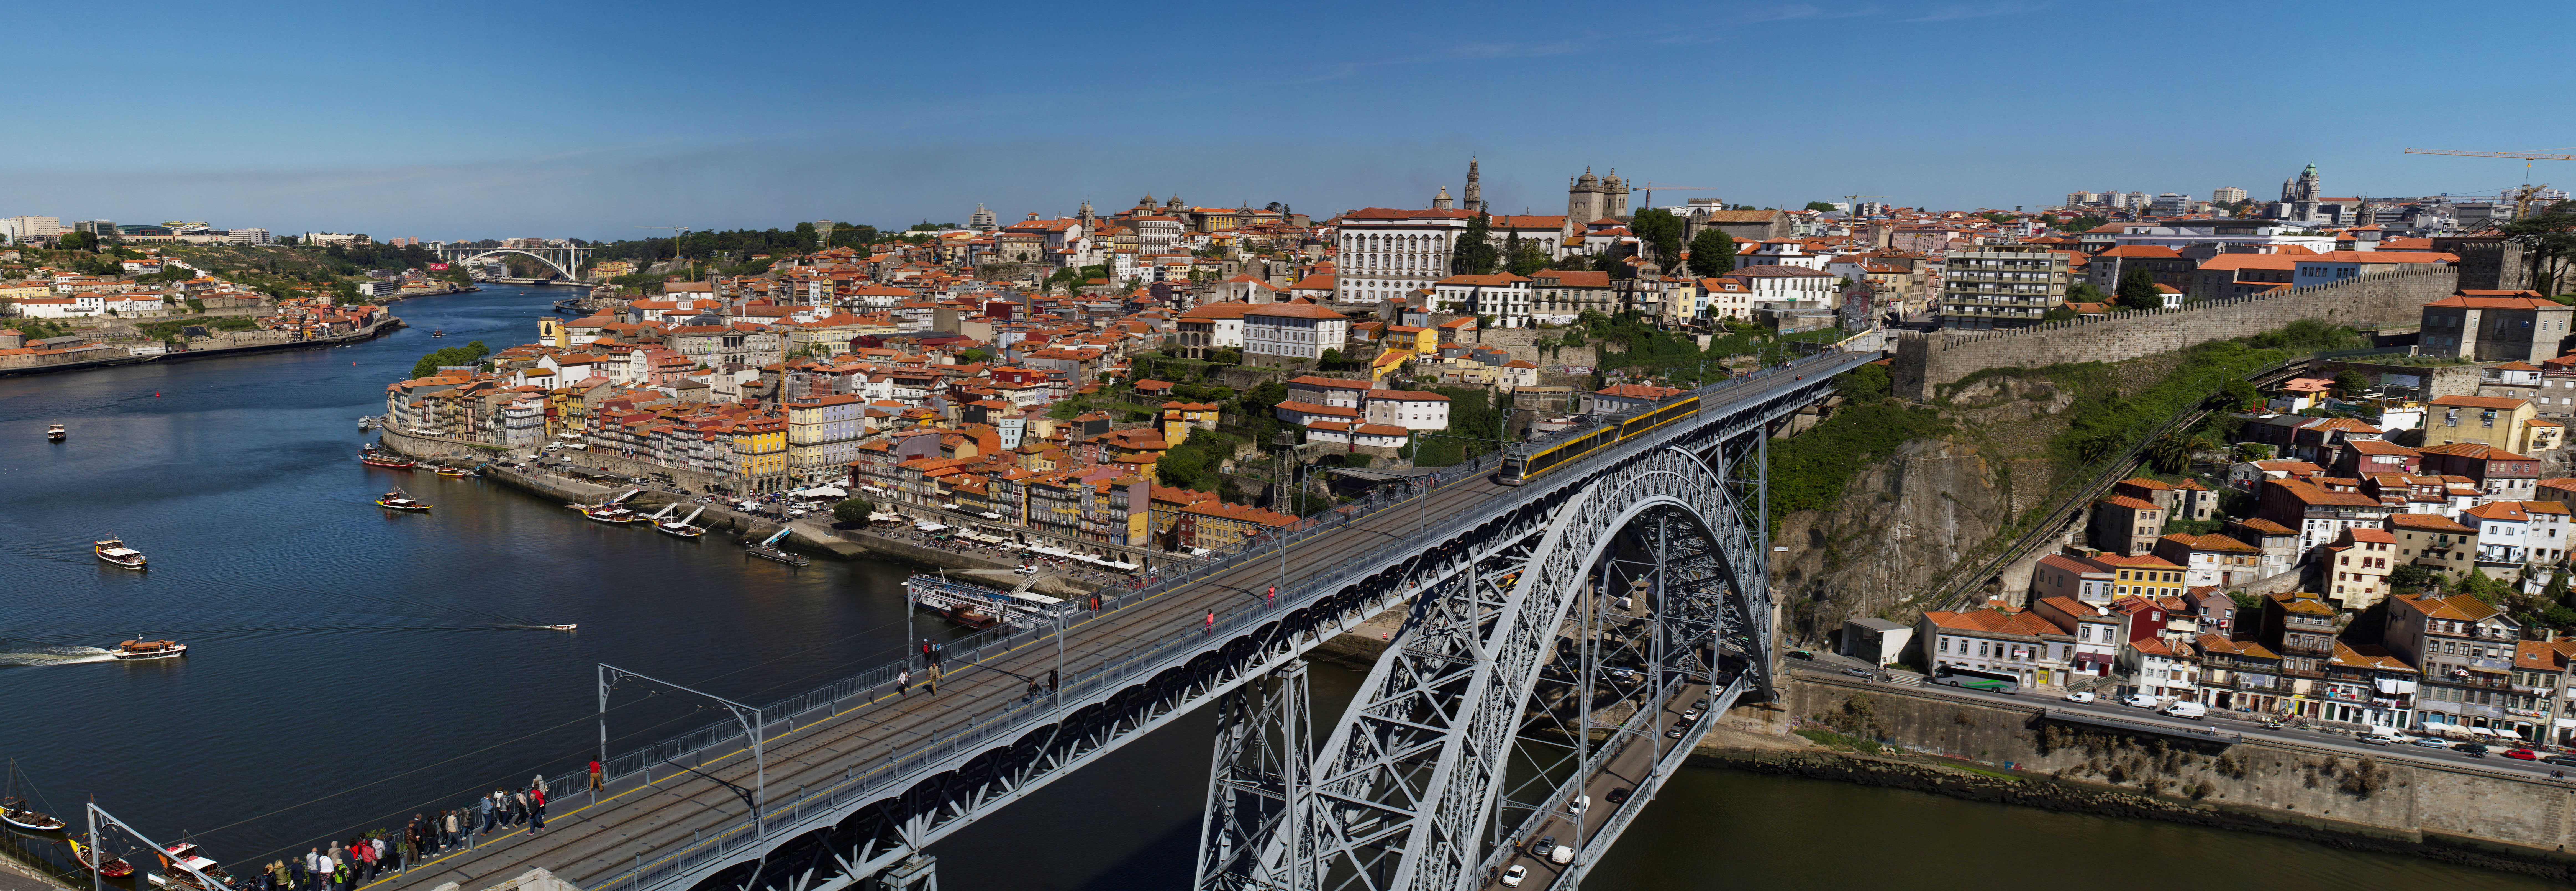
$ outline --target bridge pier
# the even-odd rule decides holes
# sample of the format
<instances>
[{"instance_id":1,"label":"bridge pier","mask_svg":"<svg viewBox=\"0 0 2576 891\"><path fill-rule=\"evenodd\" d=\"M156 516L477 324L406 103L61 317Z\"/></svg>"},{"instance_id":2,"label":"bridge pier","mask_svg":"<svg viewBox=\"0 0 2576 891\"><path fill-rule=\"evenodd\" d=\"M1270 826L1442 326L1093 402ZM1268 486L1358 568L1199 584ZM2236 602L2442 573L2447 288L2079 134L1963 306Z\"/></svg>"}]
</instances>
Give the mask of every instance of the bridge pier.
<instances>
[{"instance_id":1,"label":"bridge pier","mask_svg":"<svg viewBox=\"0 0 2576 891\"><path fill-rule=\"evenodd\" d=\"M871 880L868 885L868 891L937 891L936 858L926 854L916 854L903 860Z\"/></svg>"}]
</instances>

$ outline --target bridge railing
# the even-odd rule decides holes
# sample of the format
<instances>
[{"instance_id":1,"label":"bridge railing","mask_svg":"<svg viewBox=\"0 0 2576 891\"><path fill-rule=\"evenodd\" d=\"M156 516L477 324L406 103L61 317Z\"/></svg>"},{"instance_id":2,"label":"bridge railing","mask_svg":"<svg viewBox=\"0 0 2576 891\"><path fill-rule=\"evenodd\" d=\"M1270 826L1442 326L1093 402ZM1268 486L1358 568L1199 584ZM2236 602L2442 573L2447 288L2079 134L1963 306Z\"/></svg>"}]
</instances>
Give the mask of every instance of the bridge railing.
<instances>
[{"instance_id":1,"label":"bridge railing","mask_svg":"<svg viewBox=\"0 0 2576 891\"><path fill-rule=\"evenodd\" d=\"M973 755L1060 719L1057 703L1075 704L1106 697L1196 656L1212 643L1246 634L1489 520L1490 510L1426 517L1425 527L1359 557L1281 579L1279 597L1221 613L1213 624L1186 621L1150 641L1114 651L1070 652L1057 694L1013 699L961 715L962 722L876 764L848 766L842 781L774 794L765 809L772 832L886 796L953 758ZM1262 559L1278 560L1276 550L1331 533L1351 522L1392 510L1415 508L1443 488L1475 477L1500 463L1499 453L1441 470L1411 497L1374 496L1349 513L1345 508L1301 520L1283 534L1245 540L1220 551L1219 558L1127 593L1103 596L1100 610L1074 613L1065 630L1069 641L1074 630ZM764 710L763 739L771 739L829 717L895 697L894 684L909 657L782 700ZM643 891L733 859L761 842L749 818L647 862L637 855L629 870L587 891ZM617 758L609 774L612 784L649 771L655 762L701 766L748 754L742 731L713 725ZM1045 641L1054 629L999 626L943 644L942 661L950 674L981 668L1020 649ZM1495 496L1508 510L1544 494L1548 487L1531 486ZM1662 437L1646 437L1604 457L1613 459L1656 446Z\"/></svg>"}]
</instances>

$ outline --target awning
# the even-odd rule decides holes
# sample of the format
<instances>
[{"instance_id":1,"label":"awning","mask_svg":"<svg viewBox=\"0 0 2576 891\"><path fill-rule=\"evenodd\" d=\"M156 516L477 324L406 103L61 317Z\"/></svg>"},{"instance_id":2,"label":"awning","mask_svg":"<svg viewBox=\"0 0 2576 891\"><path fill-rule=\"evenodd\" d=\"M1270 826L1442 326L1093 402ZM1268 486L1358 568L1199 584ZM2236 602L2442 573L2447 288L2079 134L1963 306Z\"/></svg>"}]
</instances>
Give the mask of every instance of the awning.
<instances>
[{"instance_id":1,"label":"awning","mask_svg":"<svg viewBox=\"0 0 2576 891\"><path fill-rule=\"evenodd\" d=\"M846 498L848 493L843 488L836 486L820 486L805 490L804 494L811 497Z\"/></svg>"},{"instance_id":2,"label":"awning","mask_svg":"<svg viewBox=\"0 0 2576 891\"><path fill-rule=\"evenodd\" d=\"M2561 729L2576 728L2576 718L2561 717L2554 720L2554 726Z\"/></svg>"},{"instance_id":3,"label":"awning","mask_svg":"<svg viewBox=\"0 0 2576 891\"><path fill-rule=\"evenodd\" d=\"M1030 549L1035 552L1052 556L1069 556L1069 553L1063 550L1047 546L1038 546Z\"/></svg>"},{"instance_id":4,"label":"awning","mask_svg":"<svg viewBox=\"0 0 2576 891\"><path fill-rule=\"evenodd\" d=\"M1102 565L1123 571L1132 571L1141 565L1112 560L1110 561L1101 561Z\"/></svg>"},{"instance_id":5,"label":"awning","mask_svg":"<svg viewBox=\"0 0 2576 891\"><path fill-rule=\"evenodd\" d=\"M921 531L930 532L951 528L943 524L932 522L917 523L915 527Z\"/></svg>"},{"instance_id":6,"label":"awning","mask_svg":"<svg viewBox=\"0 0 2576 891\"><path fill-rule=\"evenodd\" d=\"M977 515L985 518L995 520L999 520L1003 519L1003 515L995 512L986 511Z\"/></svg>"},{"instance_id":7,"label":"awning","mask_svg":"<svg viewBox=\"0 0 2576 891\"><path fill-rule=\"evenodd\" d=\"M867 519L872 522L894 522L909 519L900 514L880 512L872 512Z\"/></svg>"},{"instance_id":8,"label":"awning","mask_svg":"<svg viewBox=\"0 0 2576 891\"><path fill-rule=\"evenodd\" d=\"M2377 692L2384 694L2410 694L2416 692L2417 682L2409 680L2386 678L2376 678L2375 683Z\"/></svg>"}]
</instances>

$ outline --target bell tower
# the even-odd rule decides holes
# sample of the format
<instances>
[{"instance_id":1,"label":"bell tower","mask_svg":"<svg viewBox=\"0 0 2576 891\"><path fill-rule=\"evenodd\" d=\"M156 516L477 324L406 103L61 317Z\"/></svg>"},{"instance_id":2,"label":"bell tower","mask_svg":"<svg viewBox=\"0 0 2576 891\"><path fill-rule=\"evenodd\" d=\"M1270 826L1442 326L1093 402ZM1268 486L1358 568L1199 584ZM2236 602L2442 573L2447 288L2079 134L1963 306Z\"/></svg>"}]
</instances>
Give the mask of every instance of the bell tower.
<instances>
[{"instance_id":1,"label":"bell tower","mask_svg":"<svg viewBox=\"0 0 2576 891\"><path fill-rule=\"evenodd\" d=\"M1481 196L1480 178L1478 168L1478 160L1472 155L1462 196L1466 209L1483 212L1486 208Z\"/></svg>"}]
</instances>

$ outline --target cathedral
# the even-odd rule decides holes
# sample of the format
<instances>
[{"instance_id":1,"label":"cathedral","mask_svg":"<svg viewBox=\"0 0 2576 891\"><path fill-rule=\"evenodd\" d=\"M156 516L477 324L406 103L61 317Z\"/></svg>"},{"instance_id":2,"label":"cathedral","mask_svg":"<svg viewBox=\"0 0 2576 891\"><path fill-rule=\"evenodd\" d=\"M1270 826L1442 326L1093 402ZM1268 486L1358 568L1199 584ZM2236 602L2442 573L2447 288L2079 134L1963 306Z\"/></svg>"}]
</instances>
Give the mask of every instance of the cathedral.
<instances>
[{"instance_id":1,"label":"cathedral","mask_svg":"<svg viewBox=\"0 0 2576 891\"><path fill-rule=\"evenodd\" d=\"M1570 181L1567 220L1572 225L1583 225L1606 217L1623 218L1629 217L1629 189L1624 181L1616 175L1615 168L1607 178L1596 177L1587 166L1584 174Z\"/></svg>"}]
</instances>

